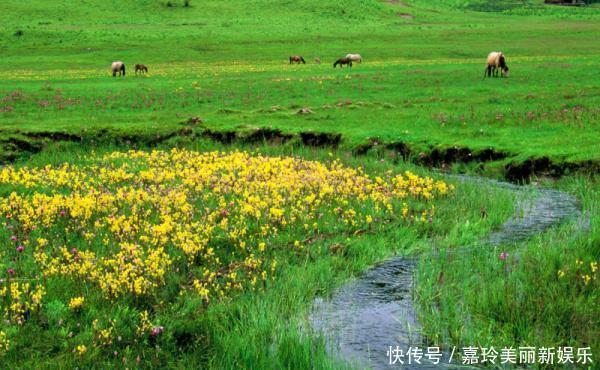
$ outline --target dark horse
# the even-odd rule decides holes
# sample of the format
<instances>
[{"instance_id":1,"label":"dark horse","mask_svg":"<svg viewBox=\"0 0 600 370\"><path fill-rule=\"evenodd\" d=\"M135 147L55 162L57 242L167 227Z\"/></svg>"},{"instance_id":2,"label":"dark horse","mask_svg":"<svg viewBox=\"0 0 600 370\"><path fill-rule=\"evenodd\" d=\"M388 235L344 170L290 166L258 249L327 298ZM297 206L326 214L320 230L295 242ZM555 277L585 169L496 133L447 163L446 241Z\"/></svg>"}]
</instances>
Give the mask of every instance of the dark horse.
<instances>
[{"instance_id":1,"label":"dark horse","mask_svg":"<svg viewBox=\"0 0 600 370\"><path fill-rule=\"evenodd\" d=\"M139 71L142 75L143 74L148 72L148 67L146 65L142 64L136 64L135 67L135 74L137 75Z\"/></svg>"},{"instance_id":2,"label":"dark horse","mask_svg":"<svg viewBox=\"0 0 600 370\"><path fill-rule=\"evenodd\" d=\"M305 64L307 64L306 63L302 56L296 55L289 57L289 64L291 64L294 62L298 64L302 63Z\"/></svg>"},{"instance_id":3,"label":"dark horse","mask_svg":"<svg viewBox=\"0 0 600 370\"><path fill-rule=\"evenodd\" d=\"M348 67L352 68L352 61L350 58L346 57L345 57L337 60L333 65L334 69L339 63L340 67L341 69L345 63Z\"/></svg>"}]
</instances>

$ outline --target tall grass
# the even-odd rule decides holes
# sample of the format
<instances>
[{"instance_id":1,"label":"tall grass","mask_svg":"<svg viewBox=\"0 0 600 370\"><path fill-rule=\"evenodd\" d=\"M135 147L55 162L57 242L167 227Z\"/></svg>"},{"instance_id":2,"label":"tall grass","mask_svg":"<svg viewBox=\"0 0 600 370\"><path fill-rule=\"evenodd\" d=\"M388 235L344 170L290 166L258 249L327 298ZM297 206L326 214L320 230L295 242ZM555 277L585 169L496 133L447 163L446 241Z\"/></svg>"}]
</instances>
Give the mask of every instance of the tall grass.
<instances>
[{"instance_id":1,"label":"tall grass","mask_svg":"<svg viewBox=\"0 0 600 370\"><path fill-rule=\"evenodd\" d=\"M427 263L420 264L419 273L419 299L424 309L423 320L426 332L434 342L468 346L481 343L497 347L534 345L538 347L555 347L560 346L591 347L594 354L600 349L598 338L599 319L597 302L600 297L600 275L597 270L600 253L599 195L597 177L573 177L553 185L576 194L582 202L583 217L525 242L505 245L500 248L476 247L466 254L440 253L438 257L426 257ZM506 259L499 258L502 252L509 254Z\"/></svg>"}]
</instances>

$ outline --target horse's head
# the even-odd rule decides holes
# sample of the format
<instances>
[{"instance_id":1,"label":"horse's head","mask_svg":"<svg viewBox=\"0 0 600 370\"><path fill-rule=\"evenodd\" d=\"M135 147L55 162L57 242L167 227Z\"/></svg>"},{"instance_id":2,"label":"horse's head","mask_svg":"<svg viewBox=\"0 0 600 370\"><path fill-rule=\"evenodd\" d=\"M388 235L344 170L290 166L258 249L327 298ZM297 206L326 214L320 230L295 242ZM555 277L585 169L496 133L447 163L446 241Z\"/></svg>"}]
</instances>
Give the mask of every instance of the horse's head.
<instances>
[{"instance_id":1,"label":"horse's head","mask_svg":"<svg viewBox=\"0 0 600 370\"><path fill-rule=\"evenodd\" d=\"M509 69L506 65L502 70L502 73L503 77L509 77Z\"/></svg>"}]
</instances>

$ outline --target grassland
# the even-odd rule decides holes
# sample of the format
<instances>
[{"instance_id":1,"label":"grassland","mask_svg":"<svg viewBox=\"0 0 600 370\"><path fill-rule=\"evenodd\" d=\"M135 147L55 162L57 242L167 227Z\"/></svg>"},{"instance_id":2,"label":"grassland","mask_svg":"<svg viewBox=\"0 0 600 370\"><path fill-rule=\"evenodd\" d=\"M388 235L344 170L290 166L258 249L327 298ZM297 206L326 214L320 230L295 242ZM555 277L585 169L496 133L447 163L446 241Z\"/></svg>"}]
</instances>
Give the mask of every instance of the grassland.
<instances>
[{"instance_id":1,"label":"grassland","mask_svg":"<svg viewBox=\"0 0 600 370\"><path fill-rule=\"evenodd\" d=\"M352 149L373 141L407 145L414 157L456 147L476 152L492 148L497 154L489 171L505 176L508 163L520 164L544 157L560 166L567 162L578 167L597 169L598 115L598 49L596 40L598 9L522 8L523 16L508 16L492 12L458 12L437 3L389 3L355 0L343 7L303 1L266 6L261 2L205 2L187 7L167 7L161 2L143 3L92 2L86 6L70 7L67 19L63 3L9 3L1 18L4 28L1 46L5 56L0 63L0 92L4 97L0 106L0 128L4 134L4 157L10 159L26 150L35 151L43 144L38 137L58 132L90 139L124 137L141 139L178 132L189 117L200 117L204 124L195 130L242 131L259 127L277 128L288 134L313 131L342 134L342 145ZM492 49L504 50L513 74L509 79L482 79L484 58ZM330 62L349 51L361 52L366 61L350 70L332 70ZM119 58L130 66L126 79L109 78L108 65ZM151 66L147 77L134 77L132 67L137 61ZM310 63L290 67L286 59L292 54L303 54ZM296 115L301 107L308 107L314 114ZM540 165L536 172L548 172L549 166ZM316 56L324 61L320 66L311 62ZM465 161L459 157L446 162Z\"/></svg>"},{"instance_id":2,"label":"grassland","mask_svg":"<svg viewBox=\"0 0 600 370\"><path fill-rule=\"evenodd\" d=\"M106 226L113 220L99 208L95 214L110 242L91 232L91 222L80 223L78 211L66 227L60 218L39 229L28 212L17 220L5 208L2 213L0 266L3 282L32 283L24 292L29 312L10 311L13 294L1 293L0 305L9 321L0 323L1 368L183 367L208 368L343 368L329 356L321 339L307 331L305 318L315 297L326 295L376 262L394 255L420 256L417 296L428 343L443 345L588 345L598 357L598 280L583 281L585 275L597 278L600 239L598 198L600 70L600 10L597 5L582 8L544 7L540 1L498 2L484 0L402 1L349 0L342 4L310 0L284 1L193 1L188 8L182 2L150 1L24 2L4 1L0 15L0 159L15 163L1 172L23 174L2 179L0 190L4 207L10 207L13 191L24 199L85 193L100 183L108 198L125 199L132 188L157 190L142 181L165 185L156 194L176 192L191 183L168 178L175 175L163 162L154 179L114 178L104 182L91 175L84 182L71 184L44 172L43 167L70 165L69 179L97 173L86 165L113 170L131 161L129 169L139 175L152 166L112 152L179 148L198 152L244 150L277 158L288 156L330 164L337 157L347 168L361 168L372 178L409 171L453 183L453 179L418 164L525 181L532 175L565 176L558 182L536 179L543 187L556 187L577 195L591 227L584 232L569 223L530 240L505 247L510 256L520 256L500 275L497 251L487 250L446 261L444 251L476 244L513 214L517 195L502 188L466 182L432 201L436 211L418 222L393 215L383 218L373 203L356 203L359 224L349 226L328 211L346 205L339 199L325 204L322 214L307 226L293 223L271 238L266 252L257 244L261 236L214 238L219 259L234 267L254 254L263 264L276 259L278 267L254 290L253 278L262 279L260 271L240 270L239 281L229 280L234 289L203 286L202 268L216 271L225 268L204 254L194 263L185 263L185 245L165 241L160 261L170 260L164 276L135 275L155 288L151 292L103 287L98 280L88 279L78 285L74 270L57 277L36 252L47 250L50 257L59 258L63 250L90 253L103 262L119 252L118 244L130 240ZM511 70L511 78L483 79L484 59L490 50L503 50ZM332 69L331 62L349 52L360 52L365 60L351 69ZM128 68L126 78L111 78L109 68L113 60L124 60ZM221 207L218 191L207 186L204 200L216 211ZM114 211L132 219L141 206L129 204ZM150 68L148 76L134 76L132 65L145 62ZM148 231L161 224L157 209L150 207ZM430 210L431 203L417 197L410 203L420 212ZM288 65L288 56L302 54L307 65ZM44 277L41 305L35 295L40 275ZM29 183L30 169L40 169L35 187ZM66 214L83 203L62 203ZM190 162L180 171L201 171ZM65 259L63 265L75 267L75 257ZM246 229L253 233L259 225L249 221ZM46 250L38 238L51 240ZM243 253L234 245L249 243ZM85 296L82 305L71 299ZM294 206L282 210L292 216ZM28 243L18 252L24 236Z\"/></svg>"},{"instance_id":3,"label":"grassland","mask_svg":"<svg viewBox=\"0 0 600 370\"><path fill-rule=\"evenodd\" d=\"M591 346L596 352L600 344L597 339L599 323L597 312L598 291L595 282L587 279L597 279L598 256L598 177L564 179L557 183L547 185L572 192L582 201L583 218L574 220L528 241L517 243L507 243L499 248L480 247L473 249L472 253L453 255L451 248L432 258L428 255L427 263L420 264L420 279L437 284L421 283L419 289L420 300L428 314L424 315L428 332L447 342L483 343L500 346L504 343L541 343L548 348L562 342L577 347ZM506 252L506 259L500 256Z\"/></svg>"}]
</instances>

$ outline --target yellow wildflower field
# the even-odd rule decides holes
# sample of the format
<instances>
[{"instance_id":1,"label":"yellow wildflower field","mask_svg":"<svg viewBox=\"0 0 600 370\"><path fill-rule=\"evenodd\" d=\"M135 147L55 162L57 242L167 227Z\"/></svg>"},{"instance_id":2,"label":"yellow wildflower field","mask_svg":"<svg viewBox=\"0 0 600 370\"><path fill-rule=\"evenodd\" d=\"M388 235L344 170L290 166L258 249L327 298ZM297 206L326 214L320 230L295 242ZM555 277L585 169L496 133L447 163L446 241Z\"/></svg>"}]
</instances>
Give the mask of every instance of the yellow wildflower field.
<instances>
[{"instance_id":1,"label":"yellow wildflower field","mask_svg":"<svg viewBox=\"0 0 600 370\"><path fill-rule=\"evenodd\" d=\"M266 281L274 278L280 253L303 253L314 237L351 233L391 221L403 222L409 227L431 223L435 214L434 200L451 192L454 186L408 172L402 173L387 172L373 177L363 170L347 167L338 160L319 162L292 157L270 156L240 151L226 152L202 152L174 149L169 151L129 151L89 157L77 165L66 163L57 166L21 167L8 166L0 169L0 187L6 196L0 198L0 218L6 230L9 247L3 250L1 256L7 278L0 283L0 301L5 320L13 325L21 324L45 303L46 283L60 281L74 286L69 296L59 297L72 309L85 310L87 302L85 292L96 291L102 299L109 301L130 297L137 299L156 296L174 274L181 277L176 280L178 293L199 295L207 304L212 300L229 298L236 292L264 287Z\"/></svg>"}]
</instances>

